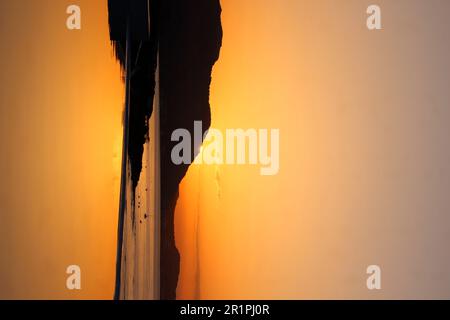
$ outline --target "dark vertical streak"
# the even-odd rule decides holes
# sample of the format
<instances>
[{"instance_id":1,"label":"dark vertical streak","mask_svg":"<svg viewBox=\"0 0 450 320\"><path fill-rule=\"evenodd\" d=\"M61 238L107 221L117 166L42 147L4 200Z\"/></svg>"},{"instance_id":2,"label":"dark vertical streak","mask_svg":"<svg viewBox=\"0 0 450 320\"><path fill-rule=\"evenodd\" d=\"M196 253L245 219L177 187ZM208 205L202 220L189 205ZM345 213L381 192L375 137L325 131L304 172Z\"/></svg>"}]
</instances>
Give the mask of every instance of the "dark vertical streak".
<instances>
[{"instance_id":1,"label":"dark vertical streak","mask_svg":"<svg viewBox=\"0 0 450 320\"><path fill-rule=\"evenodd\" d=\"M219 56L222 41L221 10L219 0L166 0L162 2L161 27L159 47L160 57L161 155L161 190L162 194L161 205L162 210L161 233L161 299L175 299L179 271L180 259L178 251L175 245L174 222L174 211L178 195L178 187L189 166L185 165L174 165L171 159L171 150L177 143L170 141L172 131L179 128L186 128L194 137L194 121L203 121L203 132L209 129L211 121L209 94L212 68ZM198 152L199 147L192 142L192 160Z\"/></svg>"},{"instance_id":2,"label":"dark vertical streak","mask_svg":"<svg viewBox=\"0 0 450 320\"><path fill-rule=\"evenodd\" d=\"M131 50L130 41L126 41L126 92L123 131L123 140L122 165L120 195L118 230L118 243L117 248L116 271L116 278L114 298L117 299L120 297L120 287L122 270L121 266L123 247L123 238L124 216L126 205L126 191L127 169L126 171L127 163L126 150L128 149L129 141L129 125L128 127L130 110L130 81L131 77L130 73L131 67ZM127 39L130 39L130 27L128 21L127 28Z\"/></svg>"},{"instance_id":3,"label":"dark vertical streak","mask_svg":"<svg viewBox=\"0 0 450 320\"><path fill-rule=\"evenodd\" d=\"M154 77L156 66L157 38L157 27L151 25L152 19L147 13L156 11L150 9L150 2L146 0L133 0L132 2L124 0L108 0L110 34L116 56L125 70L126 96L126 104L123 117L124 135L121 181L120 202L118 229L118 239L116 263L116 281L114 299L120 299L121 284L124 283L122 276L122 255L126 254L123 244L126 203L126 191L127 181L131 181L132 191L129 199L131 208L132 232L135 233L136 222L134 201L135 197L135 190L138 183L142 167L142 157L145 143L148 139L148 122L152 112L155 82Z\"/></svg>"}]
</instances>

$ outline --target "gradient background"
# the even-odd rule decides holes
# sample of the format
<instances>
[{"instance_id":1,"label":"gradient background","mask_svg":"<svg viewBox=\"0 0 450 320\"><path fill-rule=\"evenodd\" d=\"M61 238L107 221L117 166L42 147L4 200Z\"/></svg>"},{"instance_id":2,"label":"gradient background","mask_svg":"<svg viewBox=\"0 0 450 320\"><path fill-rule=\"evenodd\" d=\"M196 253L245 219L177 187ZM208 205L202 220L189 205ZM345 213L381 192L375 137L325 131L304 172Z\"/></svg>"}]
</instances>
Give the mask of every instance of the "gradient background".
<instances>
[{"instance_id":1,"label":"gradient background","mask_svg":"<svg viewBox=\"0 0 450 320\"><path fill-rule=\"evenodd\" d=\"M109 41L106 1L19 0L0 2L1 59L2 63L0 94L0 142L1 148L0 181L0 298L112 298L114 286L118 201L121 158L121 124L123 93L119 67L116 63ZM82 8L82 30L70 32L66 27L66 6L76 3ZM80 265L82 274L82 291L70 291L66 289L66 267L72 264Z\"/></svg>"},{"instance_id":2,"label":"gradient background","mask_svg":"<svg viewBox=\"0 0 450 320\"><path fill-rule=\"evenodd\" d=\"M450 1L388 0L375 2L382 7L383 31L369 31L366 27L366 9L374 1L356 0L337 1L329 0L222 0L224 37L221 57L214 69L211 89L212 125L216 128L280 128L280 173L273 177L259 176L259 166L192 166L182 184L176 212L176 240L182 256L178 296L184 298L450 298L450 253L446 246L450 241L450 146L448 140L450 133L450 35ZM0 178L0 298L111 298L113 292L121 138L121 116L123 93L119 67L114 60L108 38L106 0L62 1L0 1L0 21L2 70L0 84ZM65 268L72 263L82 267L82 291L76 292L65 289ZM65 28L66 8L71 3L82 7L82 31L70 31ZM382 267L382 291L366 290L366 267L374 263Z\"/></svg>"}]
</instances>

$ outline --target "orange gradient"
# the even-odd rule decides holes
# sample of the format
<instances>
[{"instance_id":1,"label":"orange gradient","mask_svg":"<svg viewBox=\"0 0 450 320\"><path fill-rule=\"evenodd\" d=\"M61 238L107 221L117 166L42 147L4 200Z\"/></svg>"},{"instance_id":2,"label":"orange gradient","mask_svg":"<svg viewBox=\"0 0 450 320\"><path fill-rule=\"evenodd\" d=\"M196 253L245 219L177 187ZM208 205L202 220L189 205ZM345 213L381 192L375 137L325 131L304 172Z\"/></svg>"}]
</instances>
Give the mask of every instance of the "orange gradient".
<instances>
[{"instance_id":1,"label":"orange gradient","mask_svg":"<svg viewBox=\"0 0 450 320\"><path fill-rule=\"evenodd\" d=\"M121 82L119 66L115 61L109 40L106 1L80 0L75 3L81 7L83 29L70 32L66 27L66 8L75 2L66 0L20 0L0 2L0 12L2 48L1 53L2 65L1 80L0 137L2 149L0 194L1 200L0 246L2 257L0 267L0 298L74 299L81 298L112 299L114 284L117 218L121 147L121 115L123 103L123 86ZM66 267L73 264L79 265L81 269L82 290L69 291L66 287Z\"/></svg>"},{"instance_id":2,"label":"orange gradient","mask_svg":"<svg viewBox=\"0 0 450 320\"><path fill-rule=\"evenodd\" d=\"M366 10L372 0L243 0L222 0L224 37L220 58L213 70L211 89L212 127L223 130L230 128L280 129L280 172L274 176L261 176L258 165L192 165L180 186L180 197L176 210L176 242L181 254L181 272L178 287L178 298L224 299L312 299L449 298L450 252L447 247L450 233L450 169L449 165L450 73L449 1L435 0L380 0L383 30L370 32L366 27ZM109 299L113 296L122 131L123 83L109 42L106 0L17 0L0 2L1 59L0 88L0 299ZM66 27L66 7L75 3L82 9L82 30L69 32ZM366 266L378 264L382 271L382 291L369 291L366 287ZM67 265L80 265L82 273L82 291L70 291L66 289Z\"/></svg>"},{"instance_id":3,"label":"orange gradient","mask_svg":"<svg viewBox=\"0 0 450 320\"><path fill-rule=\"evenodd\" d=\"M427 298L449 296L448 273L450 258L446 245L450 233L449 201L445 194L449 184L448 145L450 96L445 88L450 80L448 56L450 52L447 15L450 5L441 1L377 1L382 9L383 30L371 32L366 28L366 10L372 1L227 0L222 2L224 38L220 59L214 68L211 87L212 127L224 130L228 128L280 128L280 173L274 177L259 176L259 166L192 166L182 183L176 211L176 241L181 253L181 274L178 289L178 298L225 299ZM366 287L366 267L374 263L383 269L382 291L369 291Z\"/></svg>"}]
</instances>

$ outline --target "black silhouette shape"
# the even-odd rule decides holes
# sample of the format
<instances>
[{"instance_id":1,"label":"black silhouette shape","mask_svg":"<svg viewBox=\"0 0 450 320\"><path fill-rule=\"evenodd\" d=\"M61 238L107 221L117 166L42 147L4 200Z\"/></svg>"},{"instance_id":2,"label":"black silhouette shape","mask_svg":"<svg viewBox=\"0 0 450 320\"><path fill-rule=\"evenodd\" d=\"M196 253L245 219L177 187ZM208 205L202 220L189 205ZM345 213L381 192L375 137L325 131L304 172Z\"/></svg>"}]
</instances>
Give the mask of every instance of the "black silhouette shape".
<instances>
[{"instance_id":1,"label":"black silhouette shape","mask_svg":"<svg viewBox=\"0 0 450 320\"><path fill-rule=\"evenodd\" d=\"M194 137L194 121L202 121L204 131L209 129L211 121L209 94L212 67L218 58L222 42L221 9L219 0L150 0L150 35L147 41L132 41L131 51L134 70L131 79L130 97L131 101L129 142L128 155L130 159L133 188L137 185L142 166L143 145L148 137L148 120L151 114L155 83L154 79L157 60L159 56L160 102L161 158L161 246L160 255L161 259L160 292L161 299L175 299L180 263L179 253L175 245L174 222L174 212L177 199L179 185L190 165L174 165L171 159L171 151L176 143L171 141L171 133L178 128L187 129ZM119 40L114 43L117 57L124 67L125 61L124 51L125 45L123 35L118 33ZM197 155L199 147L192 143L192 159ZM110 26L111 32L114 32L116 26ZM114 13L110 11L110 24Z\"/></svg>"}]
</instances>

